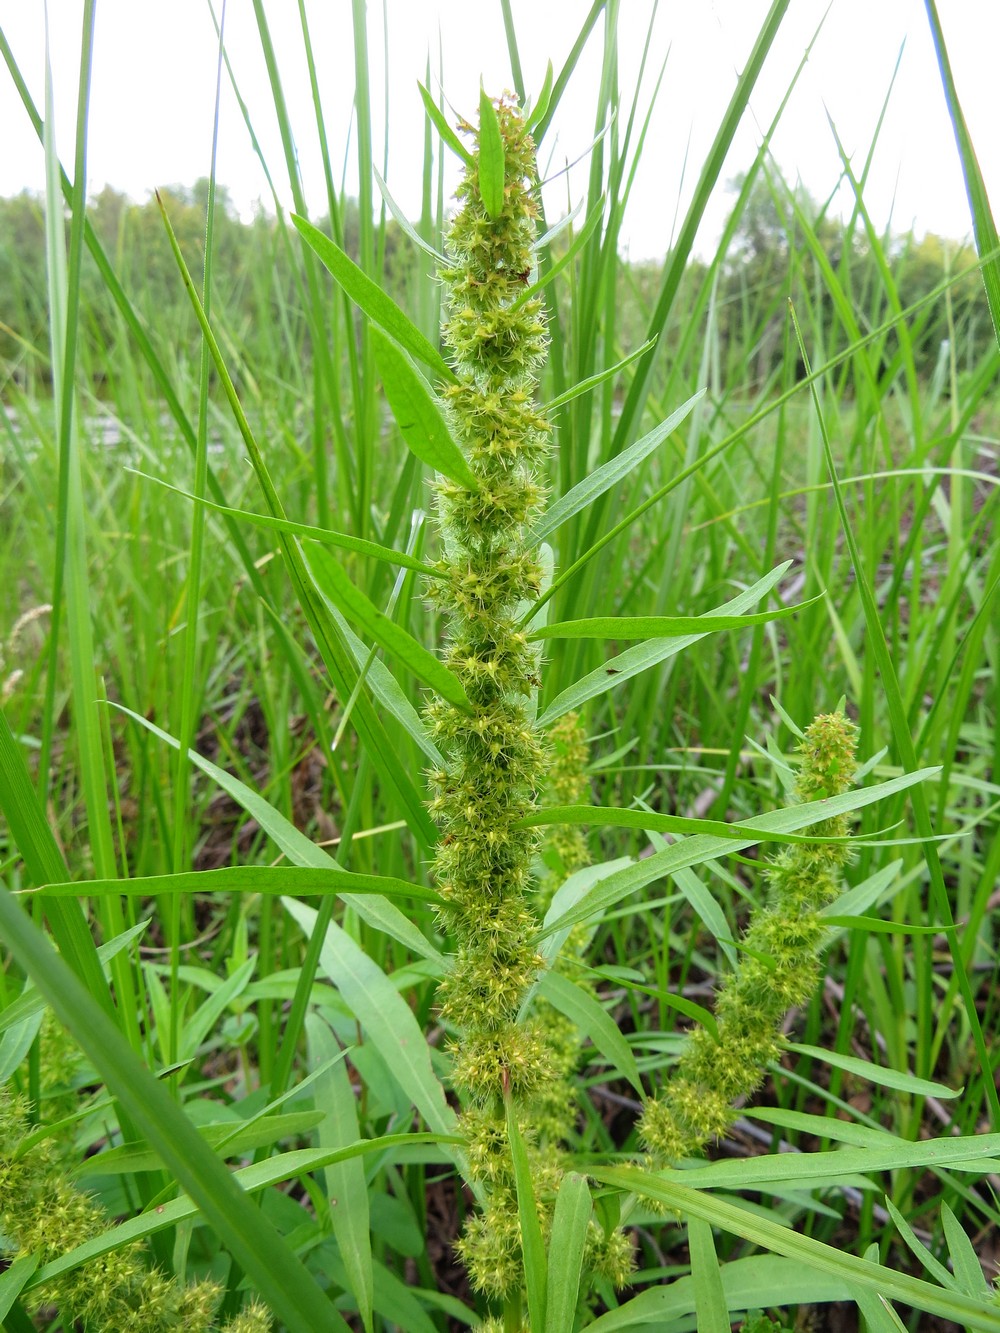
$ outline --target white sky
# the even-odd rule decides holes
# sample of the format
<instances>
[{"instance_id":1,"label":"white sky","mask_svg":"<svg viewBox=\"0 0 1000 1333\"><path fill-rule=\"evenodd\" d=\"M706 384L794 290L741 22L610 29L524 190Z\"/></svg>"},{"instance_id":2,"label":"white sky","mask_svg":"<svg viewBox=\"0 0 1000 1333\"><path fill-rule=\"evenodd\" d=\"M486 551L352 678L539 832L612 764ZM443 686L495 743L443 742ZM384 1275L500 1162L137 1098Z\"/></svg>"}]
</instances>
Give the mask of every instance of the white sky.
<instances>
[{"instance_id":1,"label":"white sky","mask_svg":"<svg viewBox=\"0 0 1000 1333\"><path fill-rule=\"evenodd\" d=\"M858 172L862 170L901 49L902 58L864 196L876 223L963 237L971 231L966 198L923 5L919 0L832 0L825 24L772 146L788 179L800 177L816 197L823 198L837 185L841 167L826 116L828 111ZM108 183L142 201L154 186L192 182L209 168L216 72L216 39L207 0L98 0L87 174L91 193ZM732 89L768 8L767 0L660 0L640 104L644 111L664 57L666 70L628 212L623 238L633 258L664 256L678 208L686 205ZM424 119L416 88L429 54L436 71L440 44L446 94L457 109L474 116L480 77L490 93L512 85L499 0L384 0L368 0L368 29L376 162L382 158L385 87L383 54L388 27L389 186L407 214L418 213ZM996 64L1000 43L1000 4L995 0L937 0L956 81L995 210L1000 212L1000 144ZM347 187L357 192L348 141L355 84L350 0L306 0L335 171L347 160ZM296 0L267 0L266 7L311 210L323 213L325 196ZM721 179L726 180L747 165L827 7L825 0L793 0ZM226 20L227 45L234 72L283 204L291 204L274 110L250 0L230 0ZM591 0L512 0L527 87L538 92L549 57L559 73ZM57 140L64 163L72 163L83 0L49 0ZM592 140L602 42L599 22L540 155L555 168L584 151ZM0 68L0 196L43 187L43 156L5 69ZM230 89L224 80L218 177L243 212L271 196ZM0 0L0 24L39 107L44 104L43 0ZM652 8L648 0L620 0L619 82L626 108L631 100ZM728 196L719 187L702 233L710 243L725 218ZM550 219L565 211L565 178L546 200ZM584 166L570 177L575 202L585 185Z\"/></svg>"}]
</instances>

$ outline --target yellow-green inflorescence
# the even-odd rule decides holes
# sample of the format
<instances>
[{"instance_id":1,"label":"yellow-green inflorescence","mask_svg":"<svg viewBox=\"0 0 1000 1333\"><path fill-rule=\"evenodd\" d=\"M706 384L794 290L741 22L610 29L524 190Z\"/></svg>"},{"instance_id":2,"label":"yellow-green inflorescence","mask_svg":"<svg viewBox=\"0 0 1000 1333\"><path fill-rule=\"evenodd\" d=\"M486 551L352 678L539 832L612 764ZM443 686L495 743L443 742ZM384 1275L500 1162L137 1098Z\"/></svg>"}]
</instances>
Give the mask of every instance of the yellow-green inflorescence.
<instances>
[{"instance_id":1,"label":"yellow-green inflorescence","mask_svg":"<svg viewBox=\"0 0 1000 1333\"><path fill-rule=\"evenodd\" d=\"M765 1067L780 1055L780 1024L787 1010L808 1000L818 984L824 926L819 912L841 892L840 874L851 853L846 842L791 843L769 862L765 872L769 887L767 906L753 917L745 938L741 965L722 987L716 1003L718 1038L703 1028L691 1034L663 1094L647 1105L640 1127L641 1138L655 1162L671 1161L694 1154L708 1142L724 1134L734 1119L733 1100L753 1093L763 1080ZM795 793L800 801L814 801L841 794L851 786L855 769L857 729L841 712L818 716L805 732ZM814 826L816 838L847 838L850 820L843 814Z\"/></svg>"},{"instance_id":2,"label":"yellow-green inflorescence","mask_svg":"<svg viewBox=\"0 0 1000 1333\"><path fill-rule=\"evenodd\" d=\"M67 1328L79 1325L89 1333L212 1333L219 1328L214 1316L223 1292L212 1280L184 1284L146 1264L141 1244L134 1242L88 1260L86 1264L32 1289L24 1299L29 1310L55 1305ZM97 1203L70 1180L66 1163L55 1149L46 1143L25 1143L29 1133L28 1102L0 1087L0 1252L6 1257L33 1256L41 1266L100 1236L112 1223ZM271 1318L260 1305L252 1305L223 1326L223 1333L269 1333Z\"/></svg>"},{"instance_id":3,"label":"yellow-green inflorescence","mask_svg":"<svg viewBox=\"0 0 1000 1333\"><path fill-rule=\"evenodd\" d=\"M444 339L458 381L444 391L449 424L477 479L475 489L444 478L436 484L443 553L432 595L448 617L447 664L461 682L472 705L471 714L439 699L429 707L429 721L447 764L431 775L435 793L430 807L441 833L434 868L445 925L455 944L452 969L440 988L441 1016L455 1031L453 1080L462 1100L469 1169L485 1200L483 1210L470 1221L458 1248L476 1288L496 1300L516 1297L524 1282L516 1192L506 1122L509 1103L526 1141L543 1234L547 1233L562 1169L558 1153L545 1142L554 1128L564 1133L570 1105L564 1093L551 1096L573 1061L538 1016L519 1021L517 1015L543 963L531 941L538 928L533 899L533 863L540 837L516 825L536 803L549 781L550 746L534 720L533 696L539 685L540 654L523 627L542 585L541 553L529 530L545 502L542 476L551 432L534 399L547 342L543 305L526 291L534 266L537 175L534 144L514 100L507 95L494 103L504 155L503 207L490 213L482 200L479 175L479 135L474 131L472 162L457 193L461 206L448 231L443 279L448 303ZM590 1267L620 1282L631 1267L628 1241L594 1227Z\"/></svg>"},{"instance_id":4,"label":"yellow-green inflorescence","mask_svg":"<svg viewBox=\"0 0 1000 1333\"><path fill-rule=\"evenodd\" d=\"M434 868L448 928L457 944L454 968L441 990L442 1016L462 1029L455 1062L455 1084L472 1103L489 1106L507 1092L517 1095L533 1092L549 1075L542 1034L516 1022L518 1009L541 964L530 942L536 926L528 904L532 857L539 839L514 825L531 808L546 779L546 746L532 719L531 694L537 685L538 651L519 624L525 604L538 596L542 574L538 549L528 541L528 522L540 511L544 492L538 475L548 449L549 427L532 401L546 348L546 322L539 299L520 300L532 260L536 210L534 145L517 110L502 99L497 108L505 159L503 207L498 217L489 217L479 192L478 153L457 194L463 205L450 226L446 248L449 264L442 272L449 307L444 337L459 381L445 391L450 423L479 483L473 490L446 479L438 482L438 510L445 554L435 594L450 618L446 663L460 680L472 704L472 716L440 700L430 707L433 730L448 757L447 768L432 775L436 792L430 808L442 832Z\"/></svg>"}]
</instances>

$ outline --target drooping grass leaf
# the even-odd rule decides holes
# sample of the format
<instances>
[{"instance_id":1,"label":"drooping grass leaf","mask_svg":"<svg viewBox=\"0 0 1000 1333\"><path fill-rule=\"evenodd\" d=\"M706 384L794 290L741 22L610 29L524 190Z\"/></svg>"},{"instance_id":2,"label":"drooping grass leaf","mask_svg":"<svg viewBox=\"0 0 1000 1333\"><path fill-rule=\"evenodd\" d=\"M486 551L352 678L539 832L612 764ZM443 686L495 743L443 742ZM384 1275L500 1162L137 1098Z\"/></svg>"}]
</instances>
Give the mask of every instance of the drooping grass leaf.
<instances>
[{"instance_id":1,"label":"drooping grass leaf","mask_svg":"<svg viewBox=\"0 0 1000 1333\"><path fill-rule=\"evenodd\" d=\"M807 844L812 843L842 845L855 841L850 836L826 838L769 830L761 826L755 829L749 820L735 825L720 821L668 815L642 810L595 806L540 807L516 821L515 827L539 827L565 824L628 828L688 835L710 834L744 843L748 833L758 832L760 842Z\"/></svg>"},{"instance_id":2,"label":"drooping grass leaf","mask_svg":"<svg viewBox=\"0 0 1000 1333\"><path fill-rule=\"evenodd\" d=\"M756 1255L725 1263L720 1270L726 1308L732 1313L792 1304L810 1305L849 1299L849 1289L841 1278L808 1270L798 1261L771 1255ZM681 1278L646 1289L617 1308L599 1316L589 1327L597 1333L623 1333L641 1326L665 1328L696 1311L695 1288L692 1277Z\"/></svg>"},{"instance_id":3,"label":"drooping grass leaf","mask_svg":"<svg viewBox=\"0 0 1000 1333\"><path fill-rule=\"evenodd\" d=\"M386 335L373 327L372 336L375 359L389 405L407 445L418 458L430 467L471 490L478 490L479 483L461 450L452 438L440 406L427 383L414 367L405 353Z\"/></svg>"},{"instance_id":4,"label":"drooping grass leaf","mask_svg":"<svg viewBox=\"0 0 1000 1333\"><path fill-rule=\"evenodd\" d=\"M329 1164L417 1145L459 1144L462 1140L455 1136L443 1136L427 1133L400 1133L366 1140L338 1149L299 1149L275 1156L232 1172L232 1177L248 1196L274 1185L279 1185L325 1167ZM128 1221L111 1228L41 1268L29 1285L33 1287L84 1265L96 1257L113 1251L136 1240L141 1240L197 1215L198 1209L189 1197L182 1195ZM440 1161L447 1161L447 1153L441 1150Z\"/></svg>"},{"instance_id":5,"label":"drooping grass leaf","mask_svg":"<svg viewBox=\"0 0 1000 1333\"><path fill-rule=\"evenodd\" d=\"M941 1100L953 1099L961 1095L961 1089L953 1090L941 1084L916 1077L906 1072L883 1066L838 1052L789 1041L786 1048L798 1054L823 1062L844 1070L863 1079L867 1082L917 1096L931 1096Z\"/></svg>"},{"instance_id":6,"label":"drooping grass leaf","mask_svg":"<svg viewBox=\"0 0 1000 1333\"><path fill-rule=\"evenodd\" d=\"M948 1292L928 1283L825 1244L778 1223L683 1184L632 1168L597 1168L590 1173L603 1183L657 1200L689 1217L700 1217L711 1224L796 1261L820 1274L848 1283L860 1285L893 1300L900 1300L915 1308L951 1320L966 1328L992 1333L1000 1331L1000 1312L960 1293ZM745 1167L761 1159L753 1159L736 1164ZM798 1157L794 1154L781 1154L785 1159Z\"/></svg>"},{"instance_id":7,"label":"drooping grass leaf","mask_svg":"<svg viewBox=\"0 0 1000 1333\"><path fill-rule=\"evenodd\" d=\"M125 469L146 480L151 481L212 511L267 529L331 545L398 566L411 569L427 577L438 577L437 572L429 565L404 552L394 550L364 539L275 516L231 508L197 495L136 469Z\"/></svg>"},{"instance_id":8,"label":"drooping grass leaf","mask_svg":"<svg viewBox=\"0 0 1000 1333\"><path fill-rule=\"evenodd\" d=\"M323 871L336 870L345 873L335 860L308 838L266 800L228 772L192 750L188 752L192 763L213 780L253 817L294 864ZM366 921L397 939L411 950L443 966L441 955L409 919L381 895L362 893L351 897L352 908ZM175 739L147 719L118 704L121 711L174 749L178 744Z\"/></svg>"},{"instance_id":9,"label":"drooping grass leaf","mask_svg":"<svg viewBox=\"0 0 1000 1333\"><path fill-rule=\"evenodd\" d=\"M591 698L619 687L631 678L677 654L700 639L703 634L648 641L625 650L562 691L543 711L539 718L539 726L546 727L567 713L578 709ZM770 592L789 568L791 562L784 562L735 598L712 611L705 613L707 619L722 614L740 614Z\"/></svg>"},{"instance_id":10,"label":"drooping grass leaf","mask_svg":"<svg viewBox=\"0 0 1000 1333\"><path fill-rule=\"evenodd\" d=\"M308 1110L255 1118L252 1124L233 1123L228 1121L212 1124L200 1124L195 1127L203 1140L223 1159L244 1155L287 1139L308 1134L323 1118L323 1110ZM162 1163L158 1155L144 1144L125 1143L86 1157L73 1174L79 1178L96 1175L118 1175L162 1170ZM352 1142L360 1136L354 1135Z\"/></svg>"}]
</instances>

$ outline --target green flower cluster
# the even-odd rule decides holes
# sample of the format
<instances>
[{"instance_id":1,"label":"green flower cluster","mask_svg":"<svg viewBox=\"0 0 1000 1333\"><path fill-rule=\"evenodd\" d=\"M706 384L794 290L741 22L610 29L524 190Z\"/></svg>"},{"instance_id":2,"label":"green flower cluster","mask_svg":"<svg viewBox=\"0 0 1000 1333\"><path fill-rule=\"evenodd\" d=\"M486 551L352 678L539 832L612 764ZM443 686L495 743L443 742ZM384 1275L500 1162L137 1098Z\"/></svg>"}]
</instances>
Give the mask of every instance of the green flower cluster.
<instances>
[{"instance_id":1,"label":"green flower cluster","mask_svg":"<svg viewBox=\"0 0 1000 1333\"><path fill-rule=\"evenodd\" d=\"M780 1055L779 1027L787 1010L810 999L820 975L819 957L824 931L820 910L840 893L840 874L851 853L846 843L797 843L788 845L765 869L770 892L766 908L754 916L744 939L745 952L739 970L725 983L716 1003L718 1038L702 1028L691 1035L663 1094L647 1105L640 1127L641 1139L655 1161L672 1161L695 1153L707 1142L724 1134L734 1118L733 1099L753 1093L762 1081L765 1067ZM858 729L841 713L818 716L805 732L795 793L799 800L812 801L840 794L852 785ZM846 838L850 832L848 816L837 816L814 827L817 838Z\"/></svg>"},{"instance_id":2,"label":"green flower cluster","mask_svg":"<svg viewBox=\"0 0 1000 1333\"><path fill-rule=\"evenodd\" d=\"M533 403L547 342L542 303L525 292L534 264L536 166L534 145L516 105L506 96L495 104L504 156L503 204L492 216L483 202L479 181L480 139L457 197L463 202L446 238L447 267L440 273L446 288L448 314L444 337L459 382L444 391L449 424L477 480L473 489L446 479L437 482L437 510L444 554L432 595L449 621L445 662L461 682L472 705L472 715L438 699L428 710L433 733L448 761L431 775L435 793L429 807L441 831L434 869L446 927L456 944L453 966L440 991L442 1017L459 1032L454 1045L454 1081L467 1108L462 1117L470 1176L481 1188L485 1206L469 1223L457 1247L475 1287L493 1299L517 1301L524 1279L516 1188L505 1111L512 1103L528 1153L542 1234L547 1237L563 1168L557 1146L572 1124L573 1101L567 1078L577 1060L578 1038L552 1010L518 1022L519 1010L543 962L530 942L538 926L531 896L539 836L516 826L550 782L551 746L535 725L533 696L539 685L539 653L520 626L542 586L541 554L528 532L544 501L541 473L549 444L549 427ZM594 1222L586 1255L589 1269L620 1285L632 1269L631 1244L619 1231L608 1235ZM582 850L575 842L557 850L568 861Z\"/></svg>"},{"instance_id":3,"label":"green flower cluster","mask_svg":"<svg viewBox=\"0 0 1000 1333\"><path fill-rule=\"evenodd\" d=\"M218 1328L213 1315L223 1293L215 1282L205 1281L184 1285L145 1264L141 1244L135 1242L91 1259L83 1266L31 1290L32 1308L56 1305L67 1328L76 1320L87 1333L211 1333ZM0 1243L9 1258L31 1254L43 1266L108 1229L108 1219L97 1203L68 1180L65 1165L49 1145L41 1143L24 1146L29 1130L27 1102L0 1087ZM223 1333L270 1333L271 1320L264 1308L254 1304L225 1324Z\"/></svg>"},{"instance_id":4,"label":"green flower cluster","mask_svg":"<svg viewBox=\"0 0 1000 1333\"><path fill-rule=\"evenodd\" d=\"M478 482L474 489L449 480L438 481L438 514L445 552L434 595L449 618L447 664L461 682L474 708L471 715L439 700L428 709L433 731L449 762L431 775L436 793L429 807L442 832L434 868L447 928L457 943L453 969L441 988L442 1016L462 1030L455 1054L455 1084L473 1104L495 1106L505 1095L524 1096L541 1086L550 1074L545 1037L536 1025L517 1024L515 1017L541 963L530 942L536 924L527 899L537 838L514 825L532 806L545 781L547 757L544 741L533 722L531 696L538 683L539 655L519 624L524 608L538 595L542 576L538 550L529 542L527 526L544 501L539 469L547 452L549 427L532 402L547 343L541 301L522 298L533 261L536 171L533 142L516 107L502 98L496 107L505 159L502 211L491 218L479 192L478 151L457 194L463 205L450 226L446 246L449 266L440 273L447 292L448 315L444 337L459 381L445 391L449 422Z\"/></svg>"}]
</instances>

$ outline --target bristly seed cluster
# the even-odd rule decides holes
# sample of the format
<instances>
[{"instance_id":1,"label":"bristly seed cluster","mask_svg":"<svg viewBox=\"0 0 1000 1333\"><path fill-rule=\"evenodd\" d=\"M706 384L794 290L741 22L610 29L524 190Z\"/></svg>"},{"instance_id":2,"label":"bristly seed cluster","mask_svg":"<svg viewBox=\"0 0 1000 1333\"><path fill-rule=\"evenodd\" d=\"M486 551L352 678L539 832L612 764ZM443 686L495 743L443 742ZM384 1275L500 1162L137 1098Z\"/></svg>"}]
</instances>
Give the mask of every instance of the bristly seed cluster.
<instances>
[{"instance_id":1,"label":"bristly seed cluster","mask_svg":"<svg viewBox=\"0 0 1000 1333\"><path fill-rule=\"evenodd\" d=\"M655 1161L671 1161L691 1155L709 1141L724 1134L735 1117L732 1101L757 1090L767 1065L780 1055L779 1026L787 1010L808 1001L818 982L824 926L819 911L840 892L840 873L851 855L848 843L792 843L771 860L765 871L769 887L768 905L750 921L740 968L725 984L716 1003L718 1038L703 1028L695 1031L688 1040L666 1089L657 1100L648 1103L640 1128L642 1139ZM800 801L813 801L841 794L852 785L858 730L841 712L818 716L805 732L795 793ZM841 814L814 827L816 837L847 838L849 818Z\"/></svg>"},{"instance_id":2,"label":"bristly seed cluster","mask_svg":"<svg viewBox=\"0 0 1000 1333\"><path fill-rule=\"evenodd\" d=\"M430 807L442 833L434 869L448 927L457 944L454 966L441 991L443 1017L462 1030L456 1053L455 1083L469 1100L481 1104L529 1093L549 1075L542 1034L514 1020L540 963L530 942L535 923L527 904L531 861L538 839L513 825L532 807L546 777L546 751L528 703L537 683L538 653L519 624L525 607L539 594L542 569L527 527L545 498L538 474L548 447L549 428L532 401L547 344L542 302L525 295L525 277L531 270L536 211L534 144L516 107L502 98L496 107L506 163L501 215L490 218L480 195L477 157L457 193L462 205L447 236L448 266L440 272L448 297L444 339L459 381L444 392L450 426L478 481L474 490L449 480L438 481L438 513L445 550L434 595L449 617L447 664L461 682L473 706L472 716L439 700L429 708L433 731L448 757L447 768L431 774L436 793Z\"/></svg>"}]
</instances>

